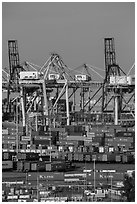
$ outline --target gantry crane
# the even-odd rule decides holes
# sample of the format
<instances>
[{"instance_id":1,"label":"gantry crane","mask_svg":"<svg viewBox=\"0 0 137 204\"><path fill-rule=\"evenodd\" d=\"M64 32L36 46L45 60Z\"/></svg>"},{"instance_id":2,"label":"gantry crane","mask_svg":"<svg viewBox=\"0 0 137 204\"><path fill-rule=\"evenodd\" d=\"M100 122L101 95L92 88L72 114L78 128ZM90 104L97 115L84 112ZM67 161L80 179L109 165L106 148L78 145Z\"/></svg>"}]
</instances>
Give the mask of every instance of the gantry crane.
<instances>
[{"instance_id":1,"label":"gantry crane","mask_svg":"<svg viewBox=\"0 0 137 204\"><path fill-rule=\"evenodd\" d=\"M10 93L13 92L19 92L19 75L20 71L23 71L24 70L22 66L20 64L19 56L18 45L17 40L9 40L8 43L8 49L9 65L9 75L10 75L8 83L7 98L8 103L7 110L7 112L9 107Z\"/></svg>"},{"instance_id":2,"label":"gantry crane","mask_svg":"<svg viewBox=\"0 0 137 204\"><path fill-rule=\"evenodd\" d=\"M104 83L102 91L102 112L106 112L109 111L114 112L115 124L117 126L121 117L121 114L123 111L124 110L122 106L124 98L125 93L129 93L131 88L131 92L134 92L134 85L128 85L127 82L127 78L126 74L120 67L117 63L116 60L115 48L114 43L114 38L106 38L104 39L105 55L105 71L106 75L105 76ZM114 102L114 109L108 110L108 104L113 100ZM112 84L111 81L113 78L118 81L116 83ZM121 79L121 83L120 81Z\"/></svg>"},{"instance_id":3,"label":"gantry crane","mask_svg":"<svg viewBox=\"0 0 137 204\"><path fill-rule=\"evenodd\" d=\"M111 77L123 76L127 76L119 66L116 61L116 57L114 45L114 38L104 38L105 52L105 76L96 72L91 65L85 63L81 66L75 69L70 68L65 64L60 56L56 53L52 53L42 67L26 62L23 68L19 67L19 56L17 50L17 45L15 42L9 43L10 50L9 53L11 63L10 78L10 87L18 87L20 90L20 97L22 110L23 126L26 127L26 133L29 132L29 128L37 131L40 123L43 126L53 123L55 127L60 118L64 119L65 124L69 125L72 122L76 122L79 117L80 119L79 123L84 124L89 123L87 117L90 118L92 113L94 112L94 108L98 105L101 116L101 122L103 123L105 113L106 114L111 114L115 119L114 124L118 125L121 119L121 113L126 112L127 105L134 97L134 92L135 86L130 84L114 84L110 83ZM103 79L100 81L94 81L92 74L93 72L99 75ZM128 101L125 100L125 94L133 94ZM60 106L61 102L65 108L61 112ZM91 103L94 98L96 97L95 103ZM110 103L112 103L113 108L109 108ZM13 57L11 53L15 53L15 58ZM35 125L32 128L32 120ZM81 72L79 68L83 68ZM104 71L103 67L100 71ZM134 114L133 109L132 112Z\"/></svg>"}]
</instances>

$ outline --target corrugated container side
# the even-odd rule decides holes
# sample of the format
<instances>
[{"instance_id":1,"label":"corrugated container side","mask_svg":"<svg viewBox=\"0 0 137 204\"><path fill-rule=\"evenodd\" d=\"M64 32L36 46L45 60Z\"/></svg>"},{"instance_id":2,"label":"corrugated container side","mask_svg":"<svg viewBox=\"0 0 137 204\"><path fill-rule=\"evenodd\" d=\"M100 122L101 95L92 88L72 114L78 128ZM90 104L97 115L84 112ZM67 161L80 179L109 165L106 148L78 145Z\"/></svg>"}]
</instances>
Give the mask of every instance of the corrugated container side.
<instances>
[{"instance_id":1,"label":"corrugated container side","mask_svg":"<svg viewBox=\"0 0 137 204\"><path fill-rule=\"evenodd\" d=\"M68 160L71 161L73 160L72 153L68 153Z\"/></svg>"},{"instance_id":2,"label":"corrugated container side","mask_svg":"<svg viewBox=\"0 0 137 204\"><path fill-rule=\"evenodd\" d=\"M98 161L101 162L102 162L102 160L103 154L100 154L99 152L98 157Z\"/></svg>"},{"instance_id":3,"label":"corrugated container side","mask_svg":"<svg viewBox=\"0 0 137 204\"><path fill-rule=\"evenodd\" d=\"M22 160L26 160L26 153L22 153Z\"/></svg>"},{"instance_id":4,"label":"corrugated container side","mask_svg":"<svg viewBox=\"0 0 137 204\"><path fill-rule=\"evenodd\" d=\"M9 134L8 129L2 129L2 135L5 135L3 134L8 135Z\"/></svg>"},{"instance_id":5,"label":"corrugated container side","mask_svg":"<svg viewBox=\"0 0 137 204\"><path fill-rule=\"evenodd\" d=\"M28 162L24 162L24 171L30 171L30 163Z\"/></svg>"},{"instance_id":6,"label":"corrugated container side","mask_svg":"<svg viewBox=\"0 0 137 204\"><path fill-rule=\"evenodd\" d=\"M78 161L83 161L84 159L83 155L84 154L80 153L78 155Z\"/></svg>"},{"instance_id":7,"label":"corrugated container side","mask_svg":"<svg viewBox=\"0 0 137 204\"><path fill-rule=\"evenodd\" d=\"M91 161L91 156L92 155L89 154L85 155L85 161Z\"/></svg>"},{"instance_id":8,"label":"corrugated container side","mask_svg":"<svg viewBox=\"0 0 137 204\"><path fill-rule=\"evenodd\" d=\"M17 155L18 160L21 160L22 158L22 154L19 152Z\"/></svg>"},{"instance_id":9,"label":"corrugated container side","mask_svg":"<svg viewBox=\"0 0 137 204\"><path fill-rule=\"evenodd\" d=\"M42 161L37 163L38 169L38 171L45 171L46 169L46 163Z\"/></svg>"},{"instance_id":10,"label":"corrugated container side","mask_svg":"<svg viewBox=\"0 0 137 204\"><path fill-rule=\"evenodd\" d=\"M91 159L92 157L92 161L94 161L94 158L97 162L98 160L98 155L96 154L92 154Z\"/></svg>"},{"instance_id":11,"label":"corrugated container side","mask_svg":"<svg viewBox=\"0 0 137 204\"><path fill-rule=\"evenodd\" d=\"M6 170L11 169L13 168L13 162L11 161L2 161L2 170L5 170L8 169Z\"/></svg>"},{"instance_id":12,"label":"corrugated container side","mask_svg":"<svg viewBox=\"0 0 137 204\"><path fill-rule=\"evenodd\" d=\"M121 162L121 155L116 155L115 158L116 163L117 162Z\"/></svg>"},{"instance_id":13,"label":"corrugated container side","mask_svg":"<svg viewBox=\"0 0 137 204\"><path fill-rule=\"evenodd\" d=\"M8 160L9 158L9 153L8 152L4 152L3 154L3 158L4 160Z\"/></svg>"},{"instance_id":14,"label":"corrugated container side","mask_svg":"<svg viewBox=\"0 0 137 204\"><path fill-rule=\"evenodd\" d=\"M82 140L83 142L85 137L83 136L78 136L70 135L72 136L67 136L67 140L73 140L76 141L74 140L79 141Z\"/></svg>"},{"instance_id":15,"label":"corrugated container side","mask_svg":"<svg viewBox=\"0 0 137 204\"><path fill-rule=\"evenodd\" d=\"M46 171L51 171L51 164L49 163L50 164L46 164Z\"/></svg>"},{"instance_id":16,"label":"corrugated container side","mask_svg":"<svg viewBox=\"0 0 137 204\"><path fill-rule=\"evenodd\" d=\"M108 162L115 162L115 154L113 153L109 153L111 154L107 154L107 156L108 158L107 157Z\"/></svg>"},{"instance_id":17,"label":"corrugated container side","mask_svg":"<svg viewBox=\"0 0 137 204\"><path fill-rule=\"evenodd\" d=\"M78 157L79 159L78 154L78 153L74 153L74 161L78 161Z\"/></svg>"},{"instance_id":18,"label":"corrugated container side","mask_svg":"<svg viewBox=\"0 0 137 204\"><path fill-rule=\"evenodd\" d=\"M122 157L122 163L127 163L128 161L127 155L123 154Z\"/></svg>"},{"instance_id":19,"label":"corrugated container side","mask_svg":"<svg viewBox=\"0 0 137 204\"><path fill-rule=\"evenodd\" d=\"M31 163L31 171L37 171L37 163Z\"/></svg>"},{"instance_id":20,"label":"corrugated container side","mask_svg":"<svg viewBox=\"0 0 137 204\"><path fill-rule=\"evenodd\" d=\"M18 172L23 171L23 162L22 161L18 161L17 164L17 171L20 171Z\"/></svg>"},{"instance_id":21,"label":"corrugated container side","mask_svg":"<svg viewBox=\"0 0 137 204\"><path fill-rule=\"evenodd\" d=\"M105 162L109 160L107 159L107 157L108 159L107 154L103 154L102 157L102 161Z\"/></svg>"}]
</instances>

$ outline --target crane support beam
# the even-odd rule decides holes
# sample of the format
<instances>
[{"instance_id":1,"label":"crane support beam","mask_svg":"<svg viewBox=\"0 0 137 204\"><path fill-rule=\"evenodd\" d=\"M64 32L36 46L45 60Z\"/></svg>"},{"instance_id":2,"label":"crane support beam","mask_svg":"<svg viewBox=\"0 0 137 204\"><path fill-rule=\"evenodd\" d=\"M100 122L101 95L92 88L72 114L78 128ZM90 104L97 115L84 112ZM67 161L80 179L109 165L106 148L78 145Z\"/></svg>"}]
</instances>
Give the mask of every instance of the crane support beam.
<instances>
[{"instance_id":1,"label":"crane support beam","mask_svg":"<svg viewBox=\"0 0 137 204\"><path fill-rule=\"evenodd\" d=\"M44 98L45 108L44 112L45 110L45 115L49 116L48 115L48 103L46 89L46 85L44 80L43 83L43 92Z\"/></svg>"},{"instance_id":2,"label":"crane support beam","mask_svg":"<svg viewBox=\"0 0 137 204\"><path fill-rule=\"evenodd\" d=\"M114 106L115 115L115 119L114 124L117 125L118 125L118 96L117 93L114 97L115 102L114 103L115 108Z\"/></svg>"},{"instance_id":3,"label":"crane support beam","mask_svg":"<svg viewBox=\"0 0 137 204\"><path fill-rule=\"evenodd\" d=\"M67 124L68 126L70 121L69 112L69 104L68 95L69 97L68 89L68 85L66 85L66 103L67 117Z\"/></svg>"},{"instance_id":4,"label":"crane support beam","mask_svg":"<svg viewBox=\"0 0 137 204\"><path fill-rule=\"evenodd\" d=\"M20 91L21 93L21 103L22 111L22 115L23 127L27 126L26 125L26 121L25 110L24 97L24 93L23 88L22 86Z\"/></svg>"}]
</instances>

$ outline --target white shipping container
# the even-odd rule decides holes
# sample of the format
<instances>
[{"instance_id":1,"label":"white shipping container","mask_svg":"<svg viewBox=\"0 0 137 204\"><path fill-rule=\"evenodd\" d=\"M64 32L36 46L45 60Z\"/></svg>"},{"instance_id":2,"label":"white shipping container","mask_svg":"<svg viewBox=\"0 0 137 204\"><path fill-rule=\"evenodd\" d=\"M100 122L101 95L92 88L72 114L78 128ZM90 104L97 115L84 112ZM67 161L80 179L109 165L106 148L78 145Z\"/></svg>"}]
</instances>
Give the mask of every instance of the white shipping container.
<instances>
[{"instance_id":1,"label":"white shipping container","mask_svg":"<svg viewBox=\"0 0 137 204\"><path fill-rule=\"evenodd\" d=\"M39 79L40 77L40 75L43 75L39 72L37 71L31 72L33 71L23 71L21 72L20 73L20 79Z\"/></svg>"},{"instance_id":2,"label":"white shipping container","mask_svg":"<svg viewBox=\"0 0 137 204\"><path fill-rule=\"evenodd\" d=\"M21 199L24 198L22 199L26 198L30 198L30 195L20 195L19 198Z\"/></svg>"},{"instance_id":3,"label":"white shipping container","mask_svg":"<svg viewBox=\"0 0 137 204\"><path fill-rule=\"evenodd\" d=\"M10 195L12 196L8 196L7 199L18 199L18 196L16 195Z\"/></svg>"},{"instance_id":4,"label":"white shipping container","mask_svg":"<svg viewBox=\"0 0 137 204\"><path fill-rule=\"evenodd\" d=\"M99 149L99 153L104 153L104 147L100 146Z\"/></svg>"}]
</instances>

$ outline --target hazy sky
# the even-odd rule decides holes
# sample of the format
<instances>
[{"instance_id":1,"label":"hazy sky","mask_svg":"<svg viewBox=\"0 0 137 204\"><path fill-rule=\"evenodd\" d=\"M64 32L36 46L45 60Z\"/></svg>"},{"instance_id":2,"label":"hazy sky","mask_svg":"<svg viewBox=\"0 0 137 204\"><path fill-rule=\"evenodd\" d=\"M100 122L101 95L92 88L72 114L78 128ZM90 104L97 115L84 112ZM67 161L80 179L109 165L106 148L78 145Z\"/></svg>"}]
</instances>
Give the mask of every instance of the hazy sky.
<instances>
[{"instance_id":1,"label":"hazy sky","mask_svg":"<svg viewBox=\"0 0 137 204\"><path fill-rule=\"evenodd\" d=\"M33 2L29 3L25 2L4 2L2 5L2 36L3 54L2 52L3 67L8 67L7 41L11 39L16 39L18 42L20 57L20 62L27 61L40 65L43 65L45 61L49 58L51 52L56 52L62 56L64 63L73 68L85 63L104 69L104 44L103 39L106 37L114 37L115 41L116 55L117 61L121 68L127 73L130 68L133 64L135 60L134 54L135 50L135 16L134 3L130 2L90 2L46 2L39 3Z\"/></svg>"}]
</instances>

